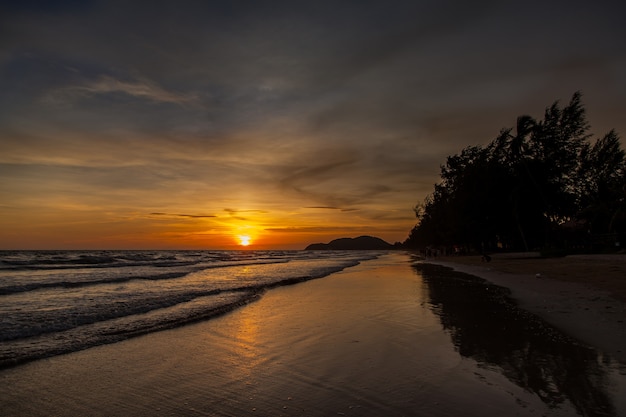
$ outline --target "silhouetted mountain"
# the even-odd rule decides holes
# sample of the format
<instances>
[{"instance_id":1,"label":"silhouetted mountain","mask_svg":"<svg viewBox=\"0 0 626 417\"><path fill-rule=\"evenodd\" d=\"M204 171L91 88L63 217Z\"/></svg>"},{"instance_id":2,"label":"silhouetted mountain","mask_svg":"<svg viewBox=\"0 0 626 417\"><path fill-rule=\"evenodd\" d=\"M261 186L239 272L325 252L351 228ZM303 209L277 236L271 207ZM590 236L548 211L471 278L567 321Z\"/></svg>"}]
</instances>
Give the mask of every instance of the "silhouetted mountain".
<instances>
[{"instance_id":1,"label":"silhouetted mountain","mask_svg":"<svg viewBox=\"0 0 626 417\"><path fill-rule=\"evenodd\" d=\"M369 236L362 236L355 238L341 238L333 240L328 243L315 243L307 246L304 250L384 250L393 249L393 246L380 238Z\"/></svg>"}]
</instances>

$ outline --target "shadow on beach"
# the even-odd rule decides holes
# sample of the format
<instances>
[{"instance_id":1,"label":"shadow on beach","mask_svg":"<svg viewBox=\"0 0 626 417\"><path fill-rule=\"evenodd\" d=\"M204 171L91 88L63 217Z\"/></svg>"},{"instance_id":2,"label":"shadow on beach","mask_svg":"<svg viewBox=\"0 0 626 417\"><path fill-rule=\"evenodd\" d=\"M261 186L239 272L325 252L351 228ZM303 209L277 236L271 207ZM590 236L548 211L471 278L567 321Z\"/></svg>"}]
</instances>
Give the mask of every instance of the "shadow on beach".
<instances>
[{"instance_id":1,"label":"shadow on beach","mask_svg":"<svg viewBox=\"0 0 626 417\"><path fill-rule=\"evenodd\" d=\"M519 308L511 298L508 289L494 285L482 279L441 266L413 261L413 269L422 277L429 294L429 307L438 316L445 331L449 333L455 347L462 356L475 360L481 366L497 370L512 382L537 396L551 408L560 408L570 402L580 416L616 416L616 410L608 391L609 387L610 359L599 355L597 351L581 344L565 335L536 316Z\"/></svg>"}]
</instances>

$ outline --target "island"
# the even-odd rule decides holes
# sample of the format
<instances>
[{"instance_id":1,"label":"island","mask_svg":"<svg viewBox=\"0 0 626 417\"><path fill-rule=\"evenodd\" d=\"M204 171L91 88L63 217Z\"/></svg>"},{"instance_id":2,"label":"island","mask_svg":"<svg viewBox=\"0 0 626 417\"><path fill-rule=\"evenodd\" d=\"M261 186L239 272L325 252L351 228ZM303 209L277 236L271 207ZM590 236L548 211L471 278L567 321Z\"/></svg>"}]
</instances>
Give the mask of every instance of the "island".
<instances>
[{"instance_id":1,"label":"island","mask_svg":"<svg viewBox=\"0 0 626 417\"><path fill-rule=\"evenodd\" d=\"M393 245L379 238L370 236L362 236L354 238L341 238L333 240L328 243L316 243L308 245L304 250L388 250L393 249Z\"/></svg>"}]
</instances>

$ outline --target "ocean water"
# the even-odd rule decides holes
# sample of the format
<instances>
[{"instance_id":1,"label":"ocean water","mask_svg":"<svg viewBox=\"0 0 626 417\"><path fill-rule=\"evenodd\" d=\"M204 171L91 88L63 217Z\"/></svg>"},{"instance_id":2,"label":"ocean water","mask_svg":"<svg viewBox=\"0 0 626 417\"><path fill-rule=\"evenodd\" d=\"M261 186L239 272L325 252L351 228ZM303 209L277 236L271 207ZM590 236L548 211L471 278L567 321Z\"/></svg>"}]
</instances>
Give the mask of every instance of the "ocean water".
<instances>
[{"instance_id":1,"label":"ocean water","mask_svg":"<svg viewBox=\"0 0 626 417\"><path fill-rule=\"evenodd\" d=\"M80 350L99 345L117 342L135 336L209 319L258 299L269 288L323 277L379 256L376 252L340 251L1 251L0 256L0 369L37 359Z\"/></svg>"}]
</instances>

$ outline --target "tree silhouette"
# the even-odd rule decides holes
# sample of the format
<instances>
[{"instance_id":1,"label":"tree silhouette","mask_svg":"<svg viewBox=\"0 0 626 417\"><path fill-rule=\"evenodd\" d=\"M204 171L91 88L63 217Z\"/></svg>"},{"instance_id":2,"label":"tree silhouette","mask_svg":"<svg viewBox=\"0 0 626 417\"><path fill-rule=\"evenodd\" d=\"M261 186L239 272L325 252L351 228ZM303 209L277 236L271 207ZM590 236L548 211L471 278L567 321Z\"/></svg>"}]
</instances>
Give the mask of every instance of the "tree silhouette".
<instances>
[{"instance_id":1,"label":"tree silhouette","mask_svg":"<svg viewBox=\"0 0 626 417\"><path fill-rule=\"evenodd\" d=\"M495 246L526 250L544 247L563 247L571 236L566 233L572 224L584 225L590 233L624 233L626 224L626 159L616 133L612 131L591 145L589 128L580 92L575 92L567 106L562 108L558 101L545 109L543 120L536 120L529 115L518 116L515 128L502 129L497 137L485 147L469 146L458 154L447 157L445 164L441 166L440 181L424 202L416 206L417 223L404 244L411 247L460 245L476 250L492 250Z\"/></svg>"},{"instance_id":2,"label":"tree silhouette","mask_svg":"<svg viewBox=\"0 0 626 417\"><path fill-rule=\"evenodd\" d=\"M581 209L579 214L580 218L586 220L594 233L612 233L619 232L625 221L626 209L624 204L626 193L626 155L620 146L619 138L613 130L605 136L597 140L593 146L586 144L581 153L581 163L579 168L578 177L580 185L578 192L578 203Z\"/></svg>"}]
</instances>

